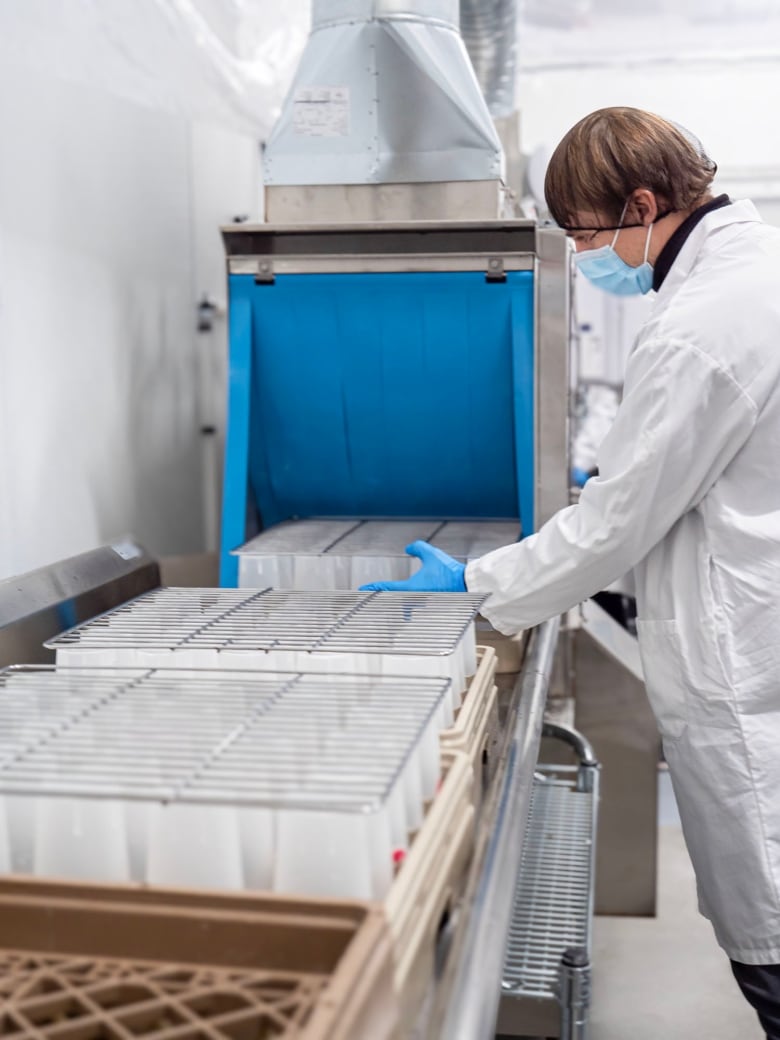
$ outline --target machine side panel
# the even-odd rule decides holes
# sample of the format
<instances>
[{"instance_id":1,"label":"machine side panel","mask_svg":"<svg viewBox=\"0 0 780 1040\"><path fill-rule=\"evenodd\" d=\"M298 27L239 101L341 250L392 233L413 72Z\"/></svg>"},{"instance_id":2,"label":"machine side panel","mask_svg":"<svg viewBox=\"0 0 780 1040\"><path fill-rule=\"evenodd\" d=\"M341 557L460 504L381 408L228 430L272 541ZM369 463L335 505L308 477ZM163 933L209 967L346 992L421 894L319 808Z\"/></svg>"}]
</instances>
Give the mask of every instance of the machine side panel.
<instances>
[{"instance_id":1,"label":"machine side panel","mask_svg":"<svg viewBox=\"0 0 780 1040\"><path fill-rule=\"evenodd\" d=\"M243 544L246 538L246 521L248 498L248 475L250 432L250 405L252 362L252 321L251 302L246 294L247 284L241 284L242 280L234 276L231 280L231 308L229 338L229 348L228 425L226 435L220 563L220 585L224 587L236 587L238 579L238 559L230 555L231 550Z\"/></svg>"},{"instance_id":2,"label":"machine side panel","mask_svg":"<svg viewBox=\"0 0 780 1040\"><path fill-rule=\"evenodd\" d=\"M274 284L256 285L250 275L231 277L233 304L252 298L251 428L248 473L265 527L291 517L316 516L494 518L516 518L534 490L519 492L519 479L533 481L532 407L533 393L533 273L509 272L504 282L488 283L483 272L277 275ZM246 417L234 416L232 395L229 440L236 450L233 423L246 424ZM242 495L237 467L225 494ZM225 516L237 520L242 515L240 505L227 502ZM246 333L231 331L231 351L240 346ZM245 401L231 376L231 393L241 408ZM233 312L230 325L246 321Z\"/></svg>"},{"instance_id":3,"label":"machine side panel","mask_svg":"<svg viewBox=\"0 0 780 1040\"><path fill-rule=\"evenodd\" d=\"M529 293L514 291L512 299L511 328L512 332L512 374L513 378L515 454L517 461L518 513L522 520L522 535L526 536L534 531L535 503L535 476L534 463L535 453L534 370L535 360L533 324L534 297L529 285Z\"/></svg>"}]
</instances>

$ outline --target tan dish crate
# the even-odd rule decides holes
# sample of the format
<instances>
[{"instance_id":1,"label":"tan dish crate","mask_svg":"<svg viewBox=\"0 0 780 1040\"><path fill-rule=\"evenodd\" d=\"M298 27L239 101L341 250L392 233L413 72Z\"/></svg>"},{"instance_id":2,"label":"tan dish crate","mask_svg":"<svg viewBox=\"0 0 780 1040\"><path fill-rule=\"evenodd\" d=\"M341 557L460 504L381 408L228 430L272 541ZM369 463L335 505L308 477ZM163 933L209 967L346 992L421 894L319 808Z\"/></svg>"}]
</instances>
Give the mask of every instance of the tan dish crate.
<instances>
[{"instance_id":1,"label":"tan dish crate","mask_svg":"<svg viewBox=\"0 0 780 1040\"><path fill-rule=\"evenodd\" d=\"M513 636L506 636L496 630L483 617L478 617L476 623L476 634L478 644L491 647L497 653L497 674L517 673L521 668L527 646L530 630L524 630Z\"/></svg>"},{"instance_id":2,"label":"tan dish crate","mask_svg":"<svg viewBox=\"0 0 780 1040\"><path fill-rule=\"evenodd\" d=\"M229 894L134 886L93 885L14 878L0 880L0 1035L35 1040L245 1040L397 1040L409 1033L432 979L440 925L463 886L474 840L473 770L465 753L442 750L442 781L399 869L384 904L294 897L260 893Z\"/></svg>"},{"instance_id":3,"label":"tan dish crate","mask_svg":"<svg viewBox=\"0 0 780 1040\"><path fill-rule=\"evenodd\" d=\"M443 749L461 751L467 755L474 769L475 783L480 780L482 755L487 747L491 725L497 711L498 690L495 682L497 661L497 656L494 648L478 646L477 651L477 669L457 713L453 726L441 733L440 740Z\"/></svg>"},{"instance_id":4,"label":"tan dish crate","mask_svg":"<svg viewBox=\"0 0 780 1040\"><path fill-rule=\"evenodd\" d=\"M427 988L433 978L437 942L441 925L461 892L474 845L475 824L473 771L468 757L464 753L444 750L442 754L443 780L384 903L391 931L394 953L394 981L401 1008L402 1036L409 1029L419 1010Z\"/></svg>"},{"instance_id":5,"label":"tan dish crate","mask_svg":"<svg viewBox=\"0 0 780 1040\"><path fill-rule=\"evenodd\" d=\"M0 959L0 1032L4 1037L35 1040L230 1040L292 1038L299 1040L389 1040L398 1036L398 1003L393 991L391 938L380 907L365 904L261 895L228 895L12 879L0 881L0 920L2 924Z\"/></svg>"}]
</instances>

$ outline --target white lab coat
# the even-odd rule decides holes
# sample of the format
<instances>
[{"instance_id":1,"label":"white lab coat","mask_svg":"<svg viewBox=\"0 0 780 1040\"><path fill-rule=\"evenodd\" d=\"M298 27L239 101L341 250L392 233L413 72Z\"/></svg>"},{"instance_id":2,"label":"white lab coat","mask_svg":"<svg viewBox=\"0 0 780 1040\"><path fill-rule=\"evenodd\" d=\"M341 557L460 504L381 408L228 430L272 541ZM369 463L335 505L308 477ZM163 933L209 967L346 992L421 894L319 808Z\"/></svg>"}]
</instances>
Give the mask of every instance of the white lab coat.
<instances>
[{"instance_id":1,"label":"white lab coat","mask_svg":"<svg viewBox=\"0 0 780 1040\"><path fill-rule=\"evenodd\" d=\"M587 482L578 504L559 512L538 533L470 563L465 574L469 591L491 595L482 612L506 634L537 624L592 595L633 567L637 588L639 640L649 697L658 721L698 885L700 910L712 921L719 942L731 959L750 964L780 963L780 231L763 224L751 202L738 202L710 213L694 228L668 274L628 361L623 402L599 453L599 476Z\"/></svg>"}]
</instances>

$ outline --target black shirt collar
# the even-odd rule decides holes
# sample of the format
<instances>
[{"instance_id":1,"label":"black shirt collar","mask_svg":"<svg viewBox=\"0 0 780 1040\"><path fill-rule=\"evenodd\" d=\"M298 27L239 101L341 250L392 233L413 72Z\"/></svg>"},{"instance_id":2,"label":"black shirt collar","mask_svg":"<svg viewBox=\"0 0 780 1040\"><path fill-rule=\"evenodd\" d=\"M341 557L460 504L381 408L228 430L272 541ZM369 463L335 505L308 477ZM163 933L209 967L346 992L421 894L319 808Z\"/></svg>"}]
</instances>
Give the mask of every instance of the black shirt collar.
<instances>
[{"instance_id":1,"label":"black shirt collar","mask_svg":"<svg viewBox=\"0 0 780 1040\"><path fill-rule=\"evenodd\" d=\"M731 200L727 194L722 194L694 210L673 233L660 252L655 262L652 289L658 291L687 239L698 223L709 213L730 204Z\"/></svg>"}]
</instances>

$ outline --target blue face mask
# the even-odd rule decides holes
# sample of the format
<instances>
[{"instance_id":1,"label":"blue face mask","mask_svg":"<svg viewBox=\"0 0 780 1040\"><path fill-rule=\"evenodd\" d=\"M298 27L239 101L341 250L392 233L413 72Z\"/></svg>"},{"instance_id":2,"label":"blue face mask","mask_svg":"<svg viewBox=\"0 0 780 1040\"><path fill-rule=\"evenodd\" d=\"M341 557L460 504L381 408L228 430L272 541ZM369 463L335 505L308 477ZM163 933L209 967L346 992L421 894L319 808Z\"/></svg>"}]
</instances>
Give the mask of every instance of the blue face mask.
<instances>
[{"instance_id":1,"label":"blue face mask","mask_svg":"<svg viewBox=\"0 0 780 1040\"><path fill-rule=\"evenodd\" d=\"M653 279L653 266L647 261L653 224L648 226L643 263L635 268L629 265L616 253L614 246L622 228L618 227L611 244L596 249L580 252L575 255L575 263L578 269L595 285L609 292L620 296L646 294L652 287ZM620 219L621 226L628 203L627 201Z\"/></svg>"}]
</instances>

